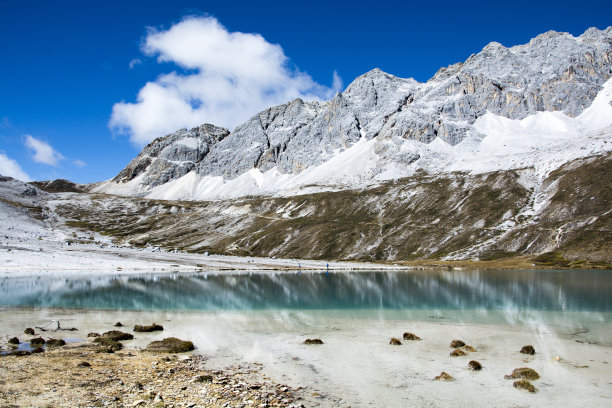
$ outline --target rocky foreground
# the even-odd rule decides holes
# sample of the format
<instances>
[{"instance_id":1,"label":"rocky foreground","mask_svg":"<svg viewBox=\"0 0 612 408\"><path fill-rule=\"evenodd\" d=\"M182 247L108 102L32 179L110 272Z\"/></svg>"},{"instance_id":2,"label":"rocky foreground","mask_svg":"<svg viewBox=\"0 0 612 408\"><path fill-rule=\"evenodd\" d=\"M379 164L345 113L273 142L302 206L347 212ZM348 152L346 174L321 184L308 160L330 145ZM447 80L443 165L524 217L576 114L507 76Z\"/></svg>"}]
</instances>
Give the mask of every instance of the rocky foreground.
<instances>
[{"instance_id":1,"label":"rocky foreground","mask_svg":"<svg viewBox=\"0 0 612 408\"><path fill-rule=\"evenodd\" d=\"M259 373L260 367L252 364L230 368L225 371L210 371L203 369L204 356L194 354L170 354L123 350L112 353L100 353L94 343L85 342L66 346L24 356L5 356L0 359L0 404L4 407L57 407L62 406L127 407L194 407L198 406L215 407L284 407L295 406L296 396L292 388L268 381Z\"/></svg>"}]
</instances>

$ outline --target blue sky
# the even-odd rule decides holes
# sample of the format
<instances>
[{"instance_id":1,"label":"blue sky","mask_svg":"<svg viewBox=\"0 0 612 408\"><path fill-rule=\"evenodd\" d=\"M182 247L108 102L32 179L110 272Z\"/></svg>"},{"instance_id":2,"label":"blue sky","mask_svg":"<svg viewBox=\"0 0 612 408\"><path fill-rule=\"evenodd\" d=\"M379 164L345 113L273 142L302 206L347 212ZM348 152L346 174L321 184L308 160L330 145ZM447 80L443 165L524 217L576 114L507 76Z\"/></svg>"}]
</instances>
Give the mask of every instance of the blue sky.
<instances>
[{"instance_id":1,"label":"blue sky","mask_svg":"<svg viewBox=\"0 0 612 408\"><path fill-rule=\"evenodd\" d=\"M612 24L612 1L533 2L523 1L503 2L358 2L311 1L307 2L265 1L54 1L0 0L0 170L17 171L34 180L65 178L78 182L101 181L115 176L153 136L202 121L231 127L272 103L280 103L297 96L325 98L360 75L376 67L397 76L427 81L439 67L462 61L493 40L509 46L527 42L532 37L549 30L565 31L577 36L592 26L602 29ZM176 98L177 106L167 106Z\"/></svg>"}]
</instances>

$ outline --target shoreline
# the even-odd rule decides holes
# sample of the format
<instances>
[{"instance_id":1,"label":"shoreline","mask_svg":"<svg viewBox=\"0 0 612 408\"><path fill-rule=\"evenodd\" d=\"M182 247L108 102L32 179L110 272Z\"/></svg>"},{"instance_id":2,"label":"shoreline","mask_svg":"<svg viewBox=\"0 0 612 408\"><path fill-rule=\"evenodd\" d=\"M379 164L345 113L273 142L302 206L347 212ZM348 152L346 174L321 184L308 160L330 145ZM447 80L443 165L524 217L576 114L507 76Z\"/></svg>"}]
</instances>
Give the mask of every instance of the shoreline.
<instances>
[{"instance_id":1,"label":"shoreline","mask_svg":"<svg viewBox=\"0 0 612 408\"><path fill-rule=\"evenodd\" d=\"M89 331L102 332L113 329L117 320L126 326L118 329L129 333L133 324L149 324L154 321L164 326L164 332L135 333L135 339L125 342L125 352L138 354L151 341L172 336L193 341L203 364L198 367L206 370L241 371L256 370L255 376L299 391L297 402L310 406L332 407L341 406L383 406L396 407L409 405L439 407L532 406L554 405L559 407L574 406L579 402L594 407L604 407L612 396L612 384L607 375L612 358L612 346L607 340L612 332L610 315L601 322L596 316L586 322L579 313L559 327L550 318L492 323L466 323L459 314L449 320L433 320L423 317L395 315L382 316L374 311L370 313L307 310L285 311L149 311L0 308L0 340L5 347L8 336L23 332L24 328L37 322L60 320L63 327L77 327L79 332L46 332L45 337L84 337ZM512 381L504 379L513 369L526 366L536 370L542 378L532 383L539 391L534 394L512 388ZM461 357L449 357L449 341L460 338L476 349ZM519 354L520 347L531 343L537 351L533 356ZM480 362L484 368L479 372L468 370L467 363L472 359ZM444 382L432 380L442 372L448 372L456 381ZM421 341L402 340L403 331L410 331L421 337ZM305 338L322 338L323 345L303 345ZM403 346L388 345L390 337L400 337ZM1 357L0 361L27 361L27 357ZM34 357L29 369L37 368Z\"/></svg>"}]
</instances>

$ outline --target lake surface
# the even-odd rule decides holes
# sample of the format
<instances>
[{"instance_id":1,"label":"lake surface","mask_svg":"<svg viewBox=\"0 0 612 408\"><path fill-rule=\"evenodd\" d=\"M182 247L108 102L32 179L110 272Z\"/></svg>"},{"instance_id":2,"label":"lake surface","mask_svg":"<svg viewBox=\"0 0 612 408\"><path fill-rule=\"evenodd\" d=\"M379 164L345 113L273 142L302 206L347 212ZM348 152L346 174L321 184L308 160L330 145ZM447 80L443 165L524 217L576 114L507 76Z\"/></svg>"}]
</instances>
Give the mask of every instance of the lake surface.
<instances>
[{"instance_id":1,"label":"lake surface","mask_svg":"<svg viewBox=\"0 0 612 408\"><path fill-rule=\"evenodd\" d=\"M59 275L0 279L0 330L6 337L21 334L25 328L60 320L63 327L79 327L79 333L107 331L119 320L127 326L156 322L164 325L164 332L140 334L128 346L143 347L150 341L171 335L192 340L212 368L261 363L266 377L295 386L306 386L307 406L403 407L408 406L438 407L545 406L570 407L578 405L607 408L612 397L612 381L609 374L612 352L612 271L410 271L406 272L366 272L294 273L282 272L119 275L115 276ZM543 378L535 384L541 391L534 395L516 390L503 376L526 364L538 371ZM449 342L459 337L479 351L463 358L449 358ZM388 345L390 337L400 337L404 331L412 331L424 339L397 347ZM458 380L449 384L431 380L444 369ZM477 358L485 368L479 374L466 369L467 360ZM538 353L527 357L517 351L525 344L532 344ZM305 338L322 338L326 344L314 347L301 344ZM330 398L312 397L313 391Z\"/></svg>"},{"instance_id":2,"label":"lake surface","mask_svg":"<svg viewBox=\"0 0 612 408\"><path fill-rule=\"evenodd\" d=\"M6 278L0 279L0 306L83 308L90 309L151 310L243 310L276 309L456 309L582 311L612 312L612 271L566 271L509 271L385 272L276 273L168 274L126 275L94 277L85 275Z\"/></svg>"}]
</instances>

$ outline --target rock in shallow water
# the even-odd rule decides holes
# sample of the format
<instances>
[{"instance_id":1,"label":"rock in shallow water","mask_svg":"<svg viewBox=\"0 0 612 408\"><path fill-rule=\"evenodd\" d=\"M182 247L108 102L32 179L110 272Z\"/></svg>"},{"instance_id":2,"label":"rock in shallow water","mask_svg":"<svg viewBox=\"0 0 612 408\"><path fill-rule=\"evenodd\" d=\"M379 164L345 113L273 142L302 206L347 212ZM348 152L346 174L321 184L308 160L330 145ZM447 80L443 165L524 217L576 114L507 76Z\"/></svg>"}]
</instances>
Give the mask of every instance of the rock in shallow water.
<instances>
[{"instance_id":1,"label":"rock in shallow water","mask_svg":"<svg viewBox=\"0 0 612 408\"><path fill-rule=\"evenodd\" d=\"M513 370L512 374L504 376L505 379L519 379L536 380L540 378L539 374L534 370L530 368L526 367L522 367Z\"/></svg>"},{"instance_id":2,"label":"rock in shallow water","mask_svg":"<svg viewBox=\"0 0 612 408\"><path fill-rule=\"evenodd\" d=\"M454 377L443 371L439 376L434 377L434 380L443 381L453 381L455 380Z\"/></svg>"},{"instance_id":3,"label":"rock in shallow water","mask_svg":"<svg viewBox=\"0 0 612 408\"><path fill-rule=\"evenodd\" d=\"M456 339L451 341L450 346L452 348L457 348L465 346L465 344L462 340L458 340Z\"/></svg>"},{"instance_id":4,"label":"rock in shallow water","mask_svg":"<svg viewBox=\"0 0 612 408\"><path fill-rule=\"evenodd\" d=\"M315 339L306 339L303 343L303 344L312 345L317 345L324 344L322 340L317 338Z\"/></svg>"},{"instance_id":5,"label":"rock in shallow water","mask_svg":"<svg viewBox=\"0 0 612 408\"><path fill-rule=\"evenodd\" d=\"M20 340L16 337L14 337L8 340L8 344L11 344L16 345L20 343Z\"/></svg>"},{"instance_id":6,"label":"rock in shallow water","mask_svg":"<svg viewBox=\"0 0 612 408\"><path fill-rule=\"evenodd\" d=\"M524 354L533 355L535 354L535 350L533 346L531 345L526 345L521 348L520 353Z\"/></svg>"},{"instance_id":7,"label":"rock in shallow water","mask_svg":"<svg viewBox=\"0 0 612 408\"><path fill-rule=\"evenodd\" d=\"M465 352L458 348L454 350L450 353L451 358L452 357L465 356L466 354Z\"/></svg>"},{"instance_id":8,"label":"rock in shallow water","mask_svg":"<svg viewBox=\"0 0 612 408\"><path fill-rule=\"evenodd\" d=\"M391 345L402 345L401 341L399 339L395 338L391 338L390 342L388 343Z\"/></svg>"},{"instance_id":9,"label":"rock in shallow water","mask_svg":"<svg viewBox=\"0 0 612 408\"><path fill-rule=\"evenodd\" d=\"M405 340L409 340L416 341L421 340L421 338L412 333L408 332L407 332L403 334L403 339Z\"/></svg>"},{"instance_id":10,"label":"rock in shallow water","mask_svg":"<svg viewBox=\"0 0 612 408\"><path fill-rule=\"evenodd\" d=\"M162 331L164 330L163 326L154 323L150 325L135 325L133 329L133 331L138 332L145 332Z\"/></svg>"},{"instance_id":11,"label":"rock in shallow water","mask_svg":"<svg viewBox=\"0 0 612 408\"><path fill-rule=\"evenodd\" d=\"M477 361L473 360L468 363L468 366L471 370L478 371L482 369L482 365Z\"/></svg>"},{"instance_id":12,"label":"rock in shallow water","mask_svg":"<svg viewBox=\"0 0 612 408\"><path fill-rule=\"evenodd\" d=\"M47 344L47 347L58 347L63 346L67 343L62 339L49 339L46 344Z\"/></svg>"},{"instance_id":13,"label":"rock in shallow water","mask_svg":"<svg viewBox=\"0 0 612 408\"><path fill-rule=\"evenodd\" d=\"M24 331L25 334L30 335L35 335L35 333L34 329L30 328L26 328Z\"/></svg>"},{"instance_id":14,"label":"rock in shallow water","mask_svg":"<svg viewBox=\"0 0 612 408\"><path fill-rule=\"evenodd\" d=\"M30 345L34 347L37 346L41 346L45 344L46 342L43 338L39 337L30 340Z\"/></svg>"},{"instance_id":15,"label":"rock in shallow water","mask_svg":"<svg viewBox=\"0 0 612 408\"><path fill-rule=\"evenodd\" d=\"M520 389L525 390L531 393L533 393L537 392L537 388L532 385L530 381L523 379L516 381L513 384L514 387Z\"/></svg>"},{"instance_id":16,"label":"rock in shallow water","mask_svg":"<svg viewBox=\"0 0 612 408\"><path fill-rule=\"evenodd\" d=\"M159 341L150 342L145 350L155 352L175 353L179 353L194 350L194 344L190 341L184 341L174 337L170 337Z\"/></svg>"}]
</instances>

